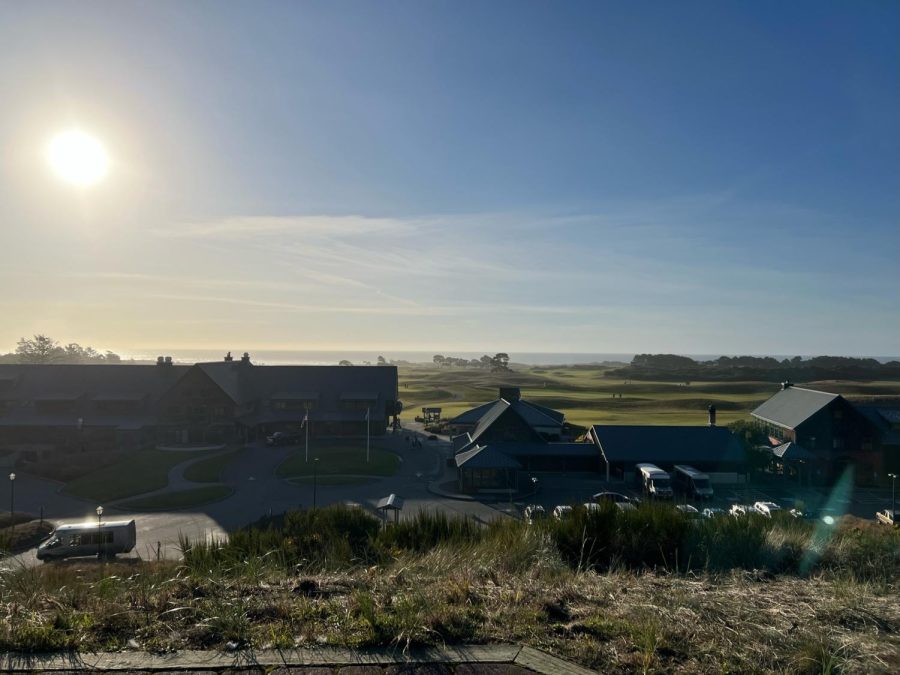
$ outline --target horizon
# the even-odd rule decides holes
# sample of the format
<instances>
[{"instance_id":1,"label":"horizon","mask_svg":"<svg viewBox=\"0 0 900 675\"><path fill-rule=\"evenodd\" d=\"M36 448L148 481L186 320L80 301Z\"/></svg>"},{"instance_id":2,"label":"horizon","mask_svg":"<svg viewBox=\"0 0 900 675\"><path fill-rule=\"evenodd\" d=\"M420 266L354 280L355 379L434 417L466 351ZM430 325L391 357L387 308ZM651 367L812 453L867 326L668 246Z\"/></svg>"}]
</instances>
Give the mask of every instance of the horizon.
<instances>
[{"instance_id":1,"label":"horizon","mask_svg":"<svg viewBox=\"0 0 900 675\"><path fill-rule=\"evenodd\" d=\"M31 335L76 336L81 344L126 345L136 354L166 343L197 351L226 342L273 350L418 351L422 344L445 343L440 352L475 352L482 343L525 353L900 354L900 59L897 3L604 3L497 2L461 7L455 3L213 3L32 3L0 6L0 87L14 94L0 112L0 290L0 345Z\"/></svg>"}]
</instances>

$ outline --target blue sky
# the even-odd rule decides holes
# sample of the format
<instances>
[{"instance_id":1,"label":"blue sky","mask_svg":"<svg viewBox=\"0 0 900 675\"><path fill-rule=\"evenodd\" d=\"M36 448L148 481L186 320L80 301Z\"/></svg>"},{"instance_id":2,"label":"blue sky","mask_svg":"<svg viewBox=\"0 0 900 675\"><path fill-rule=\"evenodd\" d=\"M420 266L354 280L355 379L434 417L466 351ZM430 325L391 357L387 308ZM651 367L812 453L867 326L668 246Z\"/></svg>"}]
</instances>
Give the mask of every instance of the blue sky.
<instances>
[{"instance_id":1,"label":"blue sky","mask_svg":"<svg viewBox=\"0 0 900 675\"><path fill-rule=\"evenodd\" d=\"M0 351L13 348L17 337L37 332L123 352L162 348L382 349L899 355L900 347L900 90L897 2L792 2L408 2L0 3L0 148ZM50 173L40 153L49 136L68 127L84 128L105 143L113 162L107 181L88 190L71 189Z\"/></svg>"}]
</instances>

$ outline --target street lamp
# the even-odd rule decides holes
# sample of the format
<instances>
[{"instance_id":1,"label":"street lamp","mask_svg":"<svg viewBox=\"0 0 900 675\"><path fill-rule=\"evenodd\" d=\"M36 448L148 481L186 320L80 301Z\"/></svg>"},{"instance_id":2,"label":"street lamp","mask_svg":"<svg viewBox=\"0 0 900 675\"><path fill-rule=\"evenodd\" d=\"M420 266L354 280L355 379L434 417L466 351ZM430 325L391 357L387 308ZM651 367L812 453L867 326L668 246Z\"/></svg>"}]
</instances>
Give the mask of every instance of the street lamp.
<instances>
[{"instance_id":1,"label":"street lamp","mask_svg":"<svg viewBox=\"0 0 900 675\"><path fill-rule=\"evenodd\" d=\"M96 511L98 518L98 559L102 559L102 515L104 510L102 506L97 506Z\"/></svg>"},{"instance_id":2,"label":"street lamp","mask_svg":"<svg viewBox=\"0 0 900 675\"><path fill-rule=\"evenodd\" d=\"M14 487L15 483L16 475L15 473L10 473L9 475L11 495L10 498L10 524L13 532L15 527L14 512Z\"/></svg>"},{"instance_id":3,"label":"street lamp","mask_svg":"<svg viewBox=\"0 0 900 675\"><path fill-rule=\"evenodd\" d=\"M317 508L316 507L317 501L317 470L318 466L319 458L314 458L314 472L313 495L313 509Z\"/></svg>"},{"instance_id":4,"label":"street lamp","mask_svg":"<svg viewBox=\"0 0 900 675\"><path fill-rule=\"evenodd\" d=\"M896 491L895 491L897 475L896 473L888 473L888 475L892 480L892 517L896 523Z\"/></svg>"}]
</instances>

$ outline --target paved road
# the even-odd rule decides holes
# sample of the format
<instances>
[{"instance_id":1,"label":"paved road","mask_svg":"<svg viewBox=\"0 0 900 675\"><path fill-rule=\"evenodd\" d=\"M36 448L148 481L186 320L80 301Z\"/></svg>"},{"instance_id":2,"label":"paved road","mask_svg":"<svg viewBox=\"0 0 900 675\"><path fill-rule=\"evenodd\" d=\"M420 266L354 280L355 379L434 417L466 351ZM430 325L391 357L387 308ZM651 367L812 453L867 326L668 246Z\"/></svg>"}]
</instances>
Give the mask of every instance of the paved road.
<instances>
[{"instance_id":1,"label":"paved road","mask_svg":"<svg viewBox=\"0 0 900 675\"><path fill-rule=\"evenodd\" d=\"M275 476L275 467L298 448L284 447L272 448L257 444L244 448L228 466L223 476L223 483L235 489L234 494L226 500L187 511L140 513L105 506L104 520L134 518L138 527L138 545L131 555L148 559L156 557L159 544L161 556L171 559L180 558L179 535L194 539L223 538L229 530L252 522L265 515L313 505L313 485L294 485ZM423 436L415 424L400 435L389 435L377 440L378 445L396 451L403 461L397 475L360 485L317 485L317 502L318 506L346 502L355 502L375 512L376 501L394 492L405 499L404 513L408 515L423 509L436 509L453 514L465 515L485 521L504 515L504 508L472 501L460 501L434 495L427 491L428 481L443 473L444 459L450 451L448 443L423 441L419 449L407 444L403 434ZM15 481L15 510L39 514L43 506L45 518L57 524L96 522L96 504L59 493L63 484L19 473ZM38 564L33 550L0 564L4 566ZM0 481L0 504L9 504L9 481ZM315 457L316 447L312 442L309 456ZM360 451L364 452L364 441L360 440Z\"/></svg>"}]
</instances>

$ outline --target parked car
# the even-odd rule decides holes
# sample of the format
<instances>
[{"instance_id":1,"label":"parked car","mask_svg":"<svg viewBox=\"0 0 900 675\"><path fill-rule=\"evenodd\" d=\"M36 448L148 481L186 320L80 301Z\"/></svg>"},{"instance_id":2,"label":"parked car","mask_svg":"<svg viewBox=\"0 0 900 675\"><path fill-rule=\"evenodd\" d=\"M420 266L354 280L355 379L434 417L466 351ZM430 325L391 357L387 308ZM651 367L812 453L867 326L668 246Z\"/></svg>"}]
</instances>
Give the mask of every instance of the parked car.
<instances>
[{"instance_id":1,"label":"parked car","mask_svg":"<svg viewBox=\"0 0 900 675\"><path fill-rule=\"evenodd\" d=\"M267 445L272 446L288 445L298 443L300 442L301 438L300 434L279 431L274 433L266 438Z\"/></svg>"},{"instance_id":2,"label":"parked car","mask_svg":"<svg viewBox=\"0 0 900 675\"><path fill-rule=\"evenodd\" d=\"M756 512L767 517L772 517L773 514L782 510L778 504L768 501L759 501L754 503L753 508Z\"/></svg>"},{"instance_id":3,"label":"parked car","mask_svg":"<svg viewBox=\"0 0 900 675\"><path fill-rule=\"evenodd\" d=\"M557 520L563 520L571 516L572 512L572 507L568 505L559 505L554 508L553 513L553 517Z\"/></svg>"},{"instance_id":4,"label":"parked car","mask_svg":"<svg viewBox=\"0 0 900 675\"><path fill-rule=\"evenodd\" d=\"M637 501L623 494L614 492L602 492L592 495L592 501L598 504L605 501L616 503L632 503Z\"/></svg>"},{"instance_id":5,"label":"parked car","mask_svg":"<svg viewBox=\"0 0 900 675\"><path fill-rule=\"evenodd\" d=\"M701 513L702 517L708 519L714 518L722 516L727 515L726 512L722 509L714 507L708 507L703 509Z\"/></svg>"},{"instance_id":6,"label":"parked car","mask_svg":"<svg viewBox=\"0 0 900 675\"><path fill-rule=\"evenodd\" d=\"M876 520L883 524L897 527L898 523L896 517L897 513L890 509L884 509L876 513Z\"/></svg>"},{"instance_id":7,"label":"parked car","mask_svg":"<svg viewBox=\"0 0 900 675\"><path fill-rule=\"evenodd\" d=\"M536 520L545 518L546 514L544 506L531 504L525 507L524 512L524 518L527 523L531 524Z\"/></svg>"},{"instance_id":8,"label":"parked car","mask_svg":"<svg viewBox=\"0 0 900 675\"><path fill-rule=\"evenodd\" d=\"M114 558L116 554L130 552L136 544L136 525L134 520L127 521L110 521L99 523L92 522L59 526L51 534L37 549L36 556L41 561L59 560L74 557L95 556L99 558Z\"/></svg>"},{"instance_id":9,"label":"parked car","mask_svg":"<svg viewBox=\"0 0 900 675\"><path fill-rule=\"evenodd\" d=\"M754 508L746 505L736 504L732 504L729 510L729 514L733 516L740 516L745 515L749 512Z\"/></svg>"}]
</instances>

